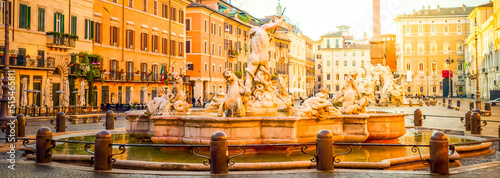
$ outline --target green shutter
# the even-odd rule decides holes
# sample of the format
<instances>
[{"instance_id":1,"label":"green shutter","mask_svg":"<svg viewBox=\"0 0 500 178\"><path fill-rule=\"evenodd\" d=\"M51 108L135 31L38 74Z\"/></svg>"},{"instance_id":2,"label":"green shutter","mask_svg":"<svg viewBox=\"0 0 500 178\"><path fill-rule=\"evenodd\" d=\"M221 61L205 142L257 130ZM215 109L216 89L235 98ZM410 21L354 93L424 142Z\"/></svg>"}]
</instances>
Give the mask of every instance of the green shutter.
<instances>
[{"instance_id":1,"label":"green shutter","mask_svg":"<svg viewBox=\"0 0 500 178\"><path fill-rule=\"evenodd\" d=\"M89 20L85 19L85 39L88 39L88 24Z\"/></svg>"},{"instance_id":2,"label":"green shutter","mask_svg":"<svg viewBox=\"0 0 500 178\"><path fill-rule=\"evenodd\" d=\"M61 22L61 33L64 33L64 26L65 28L64 23L64 15L62 15Z\"/></svg>"},{"instance_id":3,"label":"green shutter","mask_svg":"<svg viewBox=\"0 0 500 178\"><path fill-rule=\"evenodd\" d=\"M57 19L57 14L55 11L54 16L54 26L53 31L57 31L56 27L58 26L56 25Z\"/></svg>"},{"instance_id":4,"label":"green shutter","mask_svg":"<svg viewBox=\"0 0 500 178\"><path fill-rule=\"evenodd\" d=\"M76 30L77 18L76 16L72 16L71 19L71 34L76 35Z\"/></svg>"},{"instance_id":5,"label":"green shutter","mask_svg":"<svg viewBox=\"0 0 500 178\"><path fill-rule=\"evenodd\" d=\"M19 28L26 28L25 20L26 18L25 19L26 12L25 12L26 10L26 6L22 4L20 4L19 11Z\"/></svg>"},{"instance_id":6,"label":"green shutter","mask_svg":"<svg viewBox=\"0 0 500 178\"><path fill-rule=\"evenodd\" d=\"M94 21L91 21L90 24L90 39L93 39L94 37Z\"/></svg>"},{"instance_id":7,"label":"green shutter","mask_svg":"<svg viewBox=\"0 0 500 178\"><path fill-rule=\"evenodd\" d=\"M27 28L30 29L31 27L31 8L29 5L27 8Z\"/></svg>"}]
</instances>

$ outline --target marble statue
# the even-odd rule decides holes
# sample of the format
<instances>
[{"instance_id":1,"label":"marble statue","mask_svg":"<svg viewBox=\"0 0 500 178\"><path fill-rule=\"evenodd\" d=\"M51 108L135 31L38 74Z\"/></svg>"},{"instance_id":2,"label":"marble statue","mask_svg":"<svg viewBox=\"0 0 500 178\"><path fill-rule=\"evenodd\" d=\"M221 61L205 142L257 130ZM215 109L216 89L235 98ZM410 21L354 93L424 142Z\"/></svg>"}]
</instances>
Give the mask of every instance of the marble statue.
<instances>
[{"instance_id":1,"label":"marble statue","mask_svg":"<svg viewBox=\"0 0 500 178\"><path fill-rule=\"evenodd\" d=\"M286 83L283 78L282 75L278 75L277 92L277 94L276 95L279 100L279 104L281 108L282 109L286 111L290 111L290 110L293 105L293 98L289 95L287 90Z\"/></svg>"},{"instance_id":2,"label":"marble statue","mask_svg":"<svg viewBox=\"0 0 500 178\"><path fill-rule=\"evenodd\" d=\"M143 98L143 103L141 104L147 104L148 102L148 98L147 87L144 87L143 90L143 94L142 92L143 96L142 95Z\"/></svg>"},{"instance_id":3,"label":"marble statue","mask_svg":"<svg viewBox=\"0 0 500 178\"><path fill-rule=\"evenodd\" d=\"M349 73L350 74L345 76L345 84L341 90L334 97L332 101L333 102L342 101L342 107L339 109L341 113L346 114L353 114L364 113L368 100L367 98L362 96L357 87L356 81L354 80L357 76L358 75L356 71L352 71Z\"/></svg>"},{"instance_id":4,"label":"marble statue","mask_svg":"<svg viewBox=\"0 0 500 178\"><path fill-rule=\"evenodd\" d=\"M172 72L172 75L174 82L172 89L173 94L174 98L169 101L173 104L173 109L174 111L183 112L188 112L189 108L190 108L194 105L186 103L186 98L185 94L182 89L182 85L183 81L182 77L177 74L176 72Z\"/></svg>"},{"instance_id":5,"label":"marble statue","mask_svg":"<svg viewBox=\"0 0 500 178\"><path fill-rule=\"evenodd\" d=\"M305 101L300 108L294 107L292 110L295 116L304 117L309 117L314 116L321 120L325 119L327 116L334 115L340 115L341 113L336 109L335 109L329 101L323 98L319 97L312 97L305 100Z\"/></svg>"},{"instance_id":6,"label":"marble statue","mask_svg":"<svg viewBox=\"0 0 500 178\"><path fill-rule=\"evenodd\" d=\"M172 115L171 110L170 98L167 97L170 95L163 95L160 97L156 97L152 100L147 103L147 108L145 112L144 113L149 116L154 115Z\"/></svg>"},{"instance_id":7,"label":"marble statue","mask_svg":"<svg viewBox=\"0 0 500 178\"><path fill-rule=\"evenodd\" d=\"M134 96L133 90L133 86L131 86L129 91L130 91L128 102L128 104L132 106L133 104L133 97L134 99L133 94Z\"/></svg>"},{"instance_id":8,"label":"marble statue","mask_svg":"<svg viewBox=\"0 0 500 178\"><path fill-rule=\"evenodd\" d=\"M272 22L259 26L252 27L249 32L250 40L251 53L248 60L248 64L246 69L245 94L249 101L245 103L245 109L249 115L276 115L278 106L275 96L272 95L276 93L276 88L272 87L271 74L269 71L269 45L270 39L268 33L268 31L278 28L283 21L283 16L280 16L276 22Z\"/></svg>"},{"instance_id":9,"label":"marble statue","mask_svg":"<svg viewBox=\"0 0 500 178\"><path fill-rule=\"evenodd\" d=\"M226 69L223 74L223 75L226 80L228 84L228 91L223 102L220 103L218 112L218 116L221 117L225 115L227 117L235 117L233 116L240 117L245 116L245 107L242 102L246 102L246 98L245 94L246 88L234 73L232 69Z\"/></svg>"},{"instance_id":10,"label":"marble statue","mask_svg":"<svg viewBox=\"0 0 500 178\"><path fill-rule=\"evenodd\" d=\"M330 91L325 87L321 87L320 90L320 92L316 93L316 95L314 96L321 98L326 99L324 100L328 99L329 95L328 92Z\"/></svg>"},{"instance_id":11,"label":"marble statue","mask_svg":"<svg viewBox=\"0 0 500 178\"><path fill-rule=\"evenodd\" d=\"M220 104L224 101L226 95L225 94L222 89L219 89L215 95L212 99L210 103L209 103L204 107L207 109L213 110L218 109Z\"/></svg>"}]
</instances>

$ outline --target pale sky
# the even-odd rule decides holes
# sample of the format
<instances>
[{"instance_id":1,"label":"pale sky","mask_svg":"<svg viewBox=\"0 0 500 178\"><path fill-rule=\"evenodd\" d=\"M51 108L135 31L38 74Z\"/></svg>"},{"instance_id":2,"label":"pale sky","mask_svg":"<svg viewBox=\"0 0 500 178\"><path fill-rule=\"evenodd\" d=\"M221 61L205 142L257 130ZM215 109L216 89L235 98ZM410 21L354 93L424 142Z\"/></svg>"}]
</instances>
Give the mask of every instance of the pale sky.
<instances>
[{"instance_id":1,"label":"pale sky","mask_svg":"<svg viewBox=\"0 0 500 178\"><path fill-rule=\"evenodd\" d=\"M285 15L289 17L294 24L298 24L303 33L314 40L318 40L322 34L332 31L336 31L336 27L342 25L346 25L351 27L351 35L355 35L355 39L362 39L365 31L370 39L372 35L372 0L281 0L281 6L286 7ZM460 7L464 4L469 7L484 4L491 0L380 0L382 34L389 33L395 34L396 30L396 25L393 19L398 15L405 13L407 14L412 13L414 8L418 12L425 4L425 9L429 4L432 9L436 9L438 4L441 7ZM235 6L249 12L253 17L262 18L267 15L271 15L275 14L278 0L228 0Z\"/></svg>"}]
</instances>

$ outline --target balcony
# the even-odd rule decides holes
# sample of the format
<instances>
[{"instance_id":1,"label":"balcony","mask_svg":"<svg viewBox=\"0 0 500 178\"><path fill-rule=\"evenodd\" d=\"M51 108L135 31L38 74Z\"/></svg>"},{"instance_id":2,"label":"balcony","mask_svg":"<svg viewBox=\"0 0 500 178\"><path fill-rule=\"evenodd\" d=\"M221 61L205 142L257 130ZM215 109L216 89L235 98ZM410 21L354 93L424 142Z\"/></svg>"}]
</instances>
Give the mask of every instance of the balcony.
<instances>
[{"instance_id":1,"label":"balcony","mask_svg":"<svg viewBox=\"0 0 500 178\"><path fill-rule=\"evenodd\" d=\"M233 50L229 50L228 52L228 56L231 58L237 58L239 54L237 51Z\"/></svg>"},{"instance_id":2,"label":"balcony","mask_svg":"<svg viewBox=\"0 0 500 178\"><path fill-rule=\"evenodd\" d=\"M48 32L46 33L47 37L47 45L48 47L65 48L65 49L74 48L76 45L76 40L78 40L78 36L76 35L72 35L63 33L55 32Z\"/></svg>"},{"instance_id":3,"label":"balcony","mask_svg":"<svg viewBox=\"0 0 500 178\"><path fill-rule=\"evenodd\" d=\"M19 66L19 67L36 68L55 68L55 61L51 58L43 59L45 58L37 57L37 59L30 58L30 56L18 55L12 55L9 59L9 65L10 67L14 67ZM4 60L3 62L3 57L0 57L0 65L5 65Z\"/></svg>"}]
</instances>

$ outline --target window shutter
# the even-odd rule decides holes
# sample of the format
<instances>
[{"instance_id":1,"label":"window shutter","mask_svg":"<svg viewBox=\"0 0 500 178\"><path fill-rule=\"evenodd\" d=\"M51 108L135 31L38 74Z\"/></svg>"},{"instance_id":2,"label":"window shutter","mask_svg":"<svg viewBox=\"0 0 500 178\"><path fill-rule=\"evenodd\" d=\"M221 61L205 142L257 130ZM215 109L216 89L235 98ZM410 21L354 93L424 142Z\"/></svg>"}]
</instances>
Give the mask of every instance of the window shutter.
<instances>
[{"instance_id":1,"label":"window shutter","mask_svg":"<svg viewBox=\"0 0 500 178\"><path fill-rule=\"evenodd\" d=\"M113 36L114 38L113 33L113 26L110 26L110 37L109 35L110 39L110 44L112 47L113 43Z\"/></svg>"},{"instance_id":2,"label":"window shutter","mask_svg":"<svg viewBox=\"0 0 500 178\"><path fill-rule=\"evenodd\" d=\"M19 28L23 28L27 27L25 25L25 5L21 4L20 3L19 14Z\"/></svg>"},{"instance_id":3,"label":"window shutter","mask_svg":"<svg viewBox=\"0 0 500 178\"><path fill-rule=\"evenodd\" d=\"M119 35L119 29L117 26L115 29L115 35L117 46L121 46L119 44L119 37L118 39Z\"/></svg>"},{"instance_id":4,"label":"window shutter","mask_svg":"<svg viewBox=\"0 0 500 178\"><path fill-rule=\"evenodd\" d=\"M90 39L94 39L94 21L90 21Z\"/></svg>"},{"instance_id":5,"label":"window shutter","mask_svg":"<svg viewBox=\"0 0 500 178\"><path fill-rule=\"evenodd\" d=\"M88 37L88 24L89 20L85 19L85 31L84 29L85 33L85 39L88 39L89 35Z\"/></svg>"},{"instance_id":6,"label":"window shutter","mask_svg":"<svg viewBox=\"0 0 500 178\"><path fill-rule=\"evenodd\" d=\"M31 25L31 8L29 5L27 8L27 28L30 29Z\"/></svg>"},{"instance_id":7,"label":"window shutter","mask_svg":"<svg viewBox=\"0 0 500 178\"><path fill-rule=\"evenodd\" d=\"M64 15L62 15L61 22L61 33L64 33L64 26L65 28L64 23Z\"/></svg>"},{"instance_id":8,"label":"window shutter","mask_svg":"<svg viewBox=\"0 0 500 178\"><path fill-rule=\"evenodd\" d=\"M57 20L57 14L55 11L54 16L54 30L52 31L58 31L56 30L57 24L56 26L57 22L56 24Z\"/></svg>"}]
</instances>

